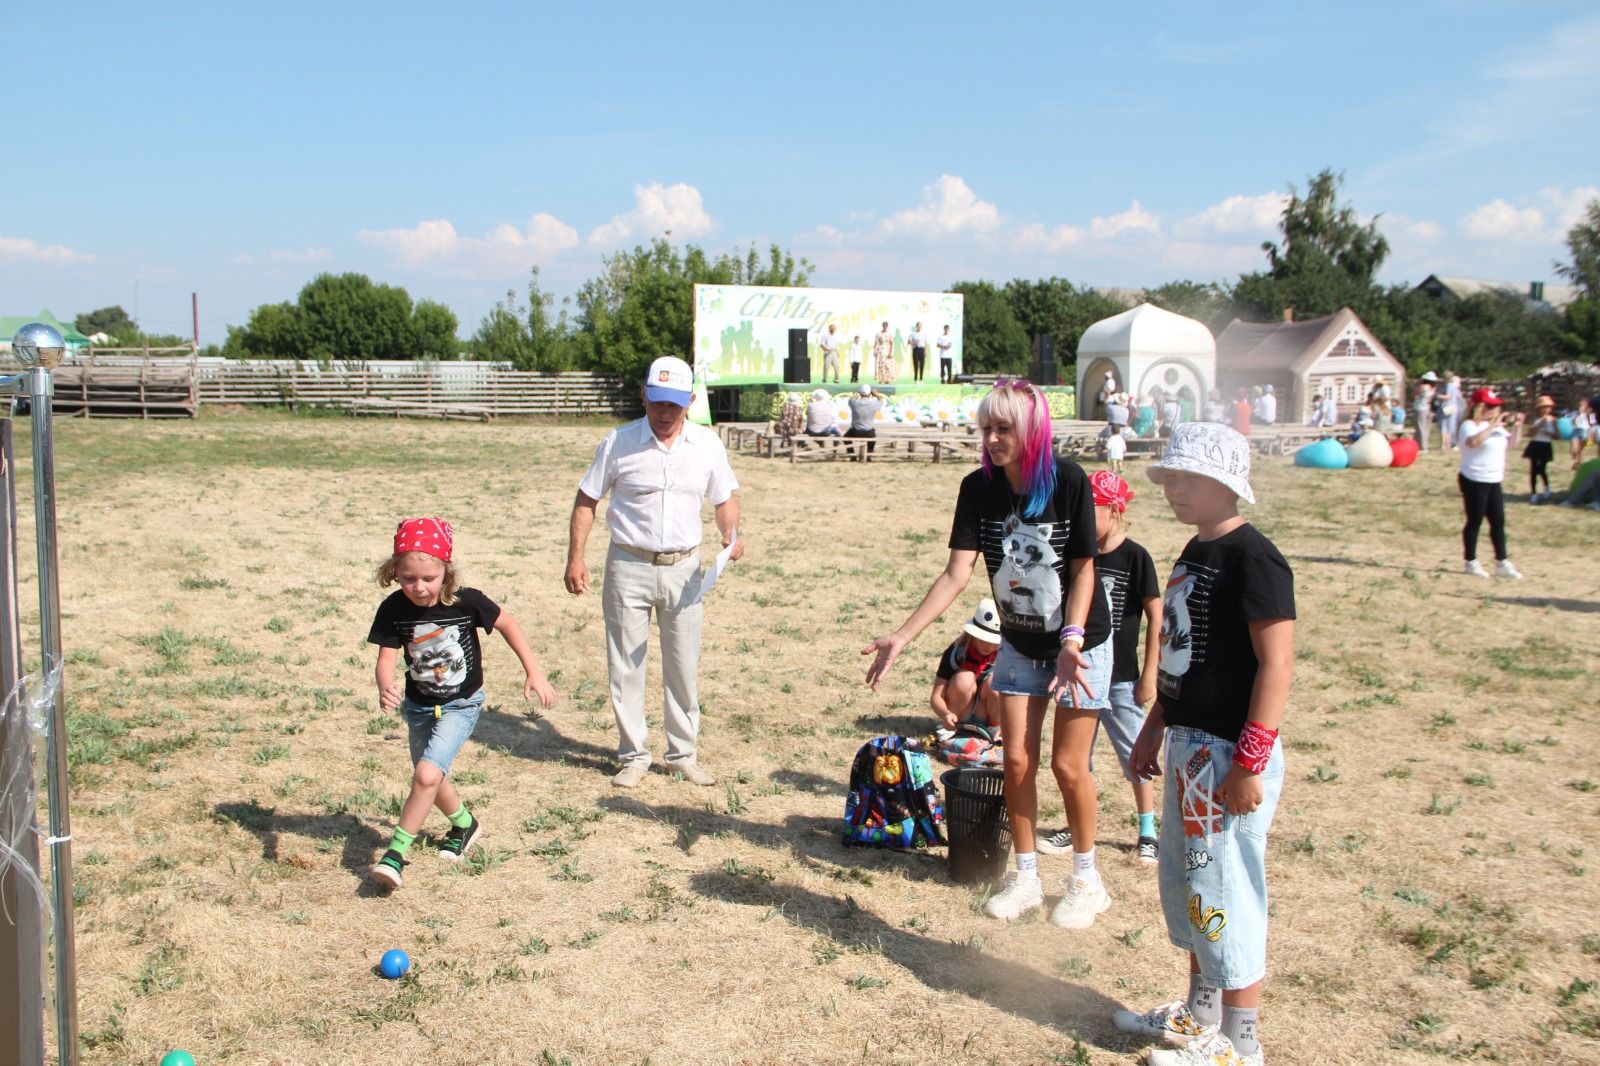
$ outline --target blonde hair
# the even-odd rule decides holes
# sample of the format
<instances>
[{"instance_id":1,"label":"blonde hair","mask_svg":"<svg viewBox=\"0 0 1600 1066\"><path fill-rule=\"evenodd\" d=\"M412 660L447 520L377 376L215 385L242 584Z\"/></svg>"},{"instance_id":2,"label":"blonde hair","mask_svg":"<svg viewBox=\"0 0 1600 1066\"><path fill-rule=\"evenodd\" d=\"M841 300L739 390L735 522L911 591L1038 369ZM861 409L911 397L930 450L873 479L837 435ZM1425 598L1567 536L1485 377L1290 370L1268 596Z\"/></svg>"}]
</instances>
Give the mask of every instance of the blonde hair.
<instances>
[{"instance_id":1,"label":"blonde hair","mask_svg":"<svg viewBox=\"0 0 1600 1066\"><path fill-rule=\"evenodd\" d=\"M375 575L376 580L380 587L386 589L396 583L398 567L406 558L413 556L420 556L440 561L444 568L444 574L441 586L439 601L442 605L454 605L459 587L459 576L453 562L440 559L425 552L411 551L392 555L379 566Z\"/></svg>"}]
</instances>

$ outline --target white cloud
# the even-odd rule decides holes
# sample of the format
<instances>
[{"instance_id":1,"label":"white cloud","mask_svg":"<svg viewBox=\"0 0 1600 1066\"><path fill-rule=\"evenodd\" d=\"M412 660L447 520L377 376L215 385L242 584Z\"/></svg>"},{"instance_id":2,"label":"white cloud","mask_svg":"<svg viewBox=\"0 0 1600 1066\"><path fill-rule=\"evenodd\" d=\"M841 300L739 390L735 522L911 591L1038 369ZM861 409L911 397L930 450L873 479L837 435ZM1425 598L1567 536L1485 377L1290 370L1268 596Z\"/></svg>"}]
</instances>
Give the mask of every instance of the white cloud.
<instances>
[{"instance_id":1,"label":"white cloud","mask_svg":"<svg viewBox=\"0 0 1600 1066\"><path fill-rule=\"evenodd\" d=\"M1519 208L1498 197L1476 208L1459 221L1459 227L1467 236L1482 240L1522 240L1539 239L1544 236L1544 221L1542 212L1536 207Z\"/></svg>"},{"instance_id":2,"label":"white cloud","mask_svg":"<svg viewBox=\"0 0 1600 1066\"><path fill-rule=\"evenodd\" d=\"M1036 223L1021 226L1012 239L1013 250L1020 252L1035 252L1047 254L1058 254L1081 245L1087 239L1088 233L1084 228L1065 224L1049 227Z\"/></svg>"},{"instance_id":3,"label":"white cloud","mask_svg":"<svg viewBox=\"0 0 1600 1066\"><path fill-rule=\"evenodd\" d=\"M67 264L93 261L94 255L83 253L62 245L42 245L30 238L0 236L0 265L27 264Z\"/></svg>"},{"instance_id":4,"label":"white cloud","mask_svg":"<svg viewBox=\"0 0 1600 1066\"><path fill-rule=\"evenodd\" d=\"M658 183L634 186L635 205L631 211L616 216L592 230L588 237L589 245L599 247L615 247L630 239L650 239L670 232L674 238L684 239L702 236L714 230L715 224L705 208L700 190L686 183L678 183L668 186Z\"/></svg>"},{"instance_id":5,"label":"white cloud","mask_svg":"<svg viewBox=\"0 0 1600 1066\"><path fill-rule=\"evenodd\" d=\"M1558 187L1548 187L1540 191L1541 197L1552 206L1553 221L1558 231L1556 235L1557 239L1564 239L1567 231L1582 217L1589 203L1600 198L1600 186L1584 186L1569 190Z\"/></svg>"},{"instance_id":6,"label":"white cloud","mask_svg":"<svg viewBox=\"0 0 1600 1066\"><path fill-rule=\"evenodd\" d=\"M465 237L446 219L425 220L409 228L358 231L357 240L385 252L408 266L449 265L464 267L470 272L500 272L506 269L524 268L576 246L578 242L577 230L547 213L537 213L530 218L523 229L502 222L482 237Z\"/></svg>"},{"instance_id":7,"label":"white cloud","mask_svg":"<svg viewBox=\"0 0 1600 1066\"><path fill-rule=\"evenodd\" d=\"M1232 195L1178 222L1173 228L1174 233L1181 238L1198 239L1210 235L1235 236L1265 236L1277 228L1289 198L1286 193L1269 193L1254 195Z\"/></svg>"},{"instance_id":8,"label":"white cloud","mask_svg":"<svg viewBox=\"0 0 1600 1066\"><path fill-rule=\"evenodd\" d=\"M1160 219L1143 208L1136 198L1127 211L1107 217L1098 217L1092 220L1089 227L1090 236L1100 240L1111 240L1127 234L1160 234Z\"/></svg>"},{"instance_id":9,"label":"white cloud","mask_svg":"<svg viewBox=\"0 0 1600 1066\"><path fill-rule=\"evenodd\" d=\"M1379 229L1391 243L1402 242L1413 244L1428 243L1440 239L1443 235L1443 227L1438 223L1427 220L1414 220L1403 214L1391 213L1379 216L1377 220Z\"/></svg>"},{"instance_id":10,"label":"white cloud","mask_svg":"<svg viewBox=\"0 0 1600 1066\"><path fill-rule=\"evenodd\" d=\"M885 236L937 237L964 234L986 234L998 228L1001 222L1000 213L994 204L980 199L961 177L944 174L933 183L922 188L920 204L914 208L897 212L882 222L878 230Z\"/></svg>"}]
</instances>

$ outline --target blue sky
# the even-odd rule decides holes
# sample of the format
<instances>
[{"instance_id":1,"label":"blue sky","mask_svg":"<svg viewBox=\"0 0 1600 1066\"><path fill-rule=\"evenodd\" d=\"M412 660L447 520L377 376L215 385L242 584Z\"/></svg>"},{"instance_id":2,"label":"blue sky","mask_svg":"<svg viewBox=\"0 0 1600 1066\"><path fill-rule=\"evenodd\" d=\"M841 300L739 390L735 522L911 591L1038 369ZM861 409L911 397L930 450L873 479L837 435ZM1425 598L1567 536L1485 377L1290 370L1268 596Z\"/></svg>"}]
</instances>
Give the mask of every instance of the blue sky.
<instances>
[{"instance_id":1,"label":"blue sky","mask_svg":"<svg viewBox=\"0 0 1600 1066\"><path fill-rule=\"evenodd\" d=\"M218 342L259 303L291 298L318 271L358 271L452 306L469 335L494 301L540 266L546 289L565 294L600 270L602 256L664 232L718 251L774 240L815 263L815 285L940 289L959 279L1061 276L1090 285L1136 287L1177 279L1218 280L1259 268L1286 190L1327 165L1345 172L1347 199L1382 225L1394 248L1384 278L1416 282L1431 272L1520 280L1550 279L1566 227L1600 187L1600 11L1593 2L1149 3L1134 5L754 4L657 5L403 4L8 5L0 20L9 65L2 107L12 134L0 196L0 314L74 313L119 302L153 331L189 332L189 292L200 293L202 342ZM60 74L40 76L53 54Z\"/></svg>"}]
</instances>

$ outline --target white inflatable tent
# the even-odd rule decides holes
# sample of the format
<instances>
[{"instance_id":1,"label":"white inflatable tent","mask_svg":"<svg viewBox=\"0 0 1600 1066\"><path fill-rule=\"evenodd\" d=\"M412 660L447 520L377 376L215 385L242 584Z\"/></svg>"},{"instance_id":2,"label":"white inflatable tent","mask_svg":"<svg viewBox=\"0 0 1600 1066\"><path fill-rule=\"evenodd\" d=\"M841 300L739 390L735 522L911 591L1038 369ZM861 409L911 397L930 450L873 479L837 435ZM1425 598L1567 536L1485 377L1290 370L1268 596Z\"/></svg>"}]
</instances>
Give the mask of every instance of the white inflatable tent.
<instances>
[{"instance_id":1,"label":"white inflatable tent","mask_svg":"<svg viewBox=\"0 0 1600 1066\"><path fill-rule=\"evenodd\" d=\"M1127 311L1092 324L1081 336L1077 349L1077 390L1079 419L1100 420L1106 416L1100 398L1107 370L1113 373L1119 391L1128 392L1136 406L1155 390L1176 395L1188 421L1200 417L1207 392L1216 381L1216 340L1204 324L1144 302Z\"/></svg>"}]
</instances>

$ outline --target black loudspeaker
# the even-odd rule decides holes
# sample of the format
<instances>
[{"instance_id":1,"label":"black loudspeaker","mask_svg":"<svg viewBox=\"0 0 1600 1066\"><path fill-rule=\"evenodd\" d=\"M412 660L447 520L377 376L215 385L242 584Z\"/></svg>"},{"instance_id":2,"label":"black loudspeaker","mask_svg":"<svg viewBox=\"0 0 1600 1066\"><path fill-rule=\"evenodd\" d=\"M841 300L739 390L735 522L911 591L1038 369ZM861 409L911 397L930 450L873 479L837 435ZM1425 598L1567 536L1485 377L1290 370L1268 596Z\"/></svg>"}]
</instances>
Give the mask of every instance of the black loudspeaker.
<instances>
[{"instance_id":1,"label":"black loudspeaker","mask_svg":"<svg viewBox=\"0 0 1600 1066\"><path fill-rule=\"evenodd\" d=\"M791 328L788 332L788 358L793 360L808 357L807 329L799 328Z\"/></svg>"},{"instance_id":2,"label":"black loudspeaker","mask_svg":"<svg viewBox=\"0 0 1600 1066\"><path fill-rule=\"evenodd\" d=\"M809 384L811 380L810 358L804 354L797 357L789 357L784 360L784 384Z\"/></svg>"},{"instance_id":3,"label":"black loudspeaker","mask_svg":"<svg viewBox=\"0 0 1600 1066\"><path fill-rule=\"evenodd\" d=\"M1053 334L1037 334L1034 339L1034 361L1030 369L1030 379L1034 384L1042 386L1055 386L1058 382L1057 367L1055 359L1055 338Z\"/></svg>"}]
</instances>

